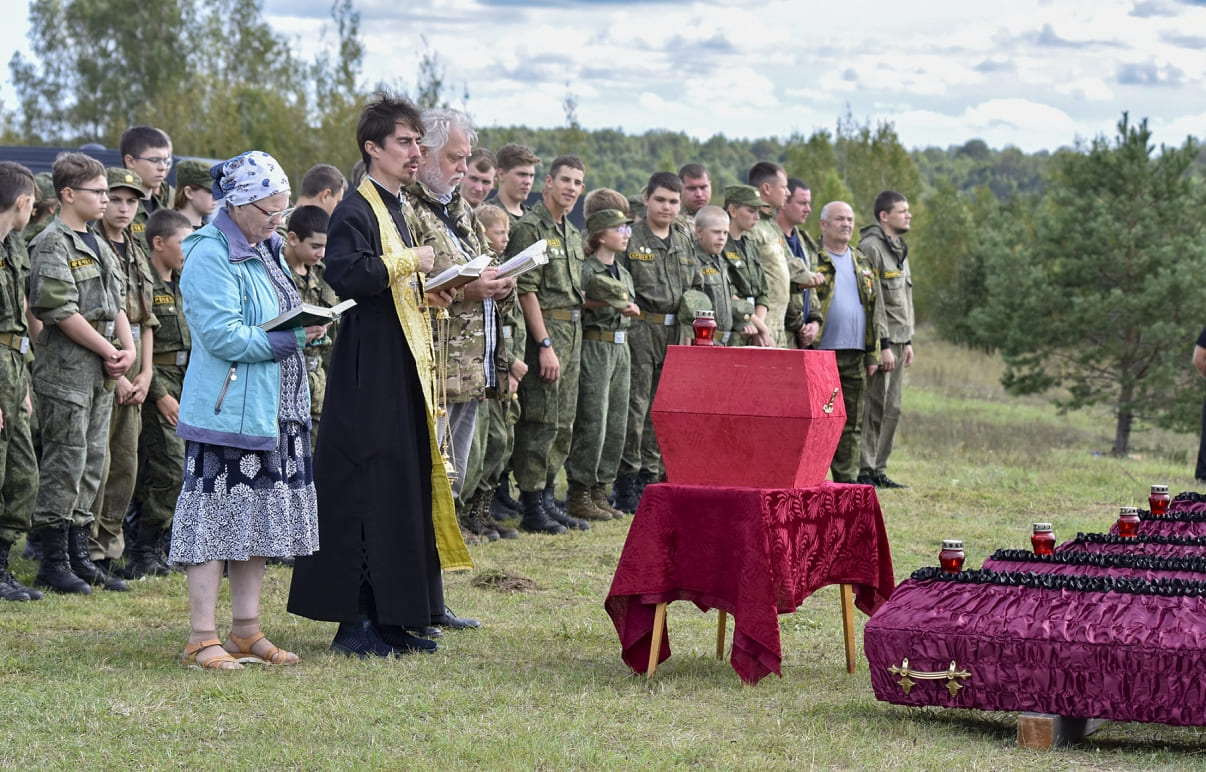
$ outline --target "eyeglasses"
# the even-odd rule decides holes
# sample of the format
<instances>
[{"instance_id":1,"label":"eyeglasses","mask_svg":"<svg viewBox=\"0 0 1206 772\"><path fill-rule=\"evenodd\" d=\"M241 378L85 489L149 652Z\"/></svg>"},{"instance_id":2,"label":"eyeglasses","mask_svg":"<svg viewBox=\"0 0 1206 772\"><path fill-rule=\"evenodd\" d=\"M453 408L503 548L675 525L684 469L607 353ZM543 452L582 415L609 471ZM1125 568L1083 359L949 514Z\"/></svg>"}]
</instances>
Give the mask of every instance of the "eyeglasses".
<instances>
[{"instance_id":1,"label":"eyeglasses","mask_svg":"<svg viewBox=\"0 0 1206 772\"><path fill-rule=\"evenodd\" d=\"M155 166L161 166L166 169L170 169L173 164L173 159L170 157L149 157L139 156L135 155L133 158L146 161Z\"/></svg>"},{"instance_id":2,"label":"eyeglasses","mask_svg":"<svg viewBox=\"0 0 1206 772\"><path fill-rule=\"evenodd\" d=\"M612 230L618 234L623 235L631 235L632 231L632 227L626 224L613 227Z\"/></svg>"},{"instance_id":3,"label":"eyeglasses","mask_svg":"<svg viewBox=\"0 0 1206 772\"><path fill-rule=\"evenodd\" d=\"M270 220L278 218L282 221L286 220L291 214L295 211L296 207L290 207L279 211L269 212L254 202L250 202L250 205L263 214Z\"/></svg>"},{"instance_id":4,"label":"eyeglasses","mask_svg":"<svg viewBox=\"0 0 1206 772\"><path fill-rule=\"evenodd\" d=\"M109 198L109 190L106 188L91 188L71 187L70 189L78 191L85 191L93 194L98 197Z\"/></svg>"}]
</instances>

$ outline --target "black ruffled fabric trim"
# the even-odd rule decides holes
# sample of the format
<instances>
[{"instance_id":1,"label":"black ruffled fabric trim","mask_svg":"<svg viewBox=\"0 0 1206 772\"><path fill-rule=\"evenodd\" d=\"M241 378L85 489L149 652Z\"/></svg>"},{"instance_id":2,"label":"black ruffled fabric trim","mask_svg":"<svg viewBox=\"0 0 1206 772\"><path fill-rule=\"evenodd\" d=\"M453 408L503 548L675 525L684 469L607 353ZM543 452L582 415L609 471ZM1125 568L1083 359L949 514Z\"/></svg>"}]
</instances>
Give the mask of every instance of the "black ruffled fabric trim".
<instances>
[{"instance_id":1,"label":"black ruffled fabric trim","mask_svg":"<svg viewBox=\"0 0 1206 772\"><path fill-rule=\"evenodd\" d=\"M1120 593L1169 597L1206 597L1206 582L1195 580L1169 579L1149 580L1131 577L1089 576L1011 572L996 572L988 570L969 570L954 574L944 574L940 568L931 566L917 570L910 577L917 581L929 581L984 585L1015 586L1037 589L1047 589L1105 593L1113 592Z\"/></svg>"},{"instance_id":2,"label":"black ruffled fabric trim","mask_svg":"<svg viewBox=\"0 0 1206 772\"><path fill-rule=\"evenodd\" d=\"M993 553L990 559L994 561L1029 562L1045 564L1057 564L1073 566L1086 566L1106 568L1125 568L1143 570L1180 571L1206 573L1206 557L1167 557L1133 554L1094 553L1066 551L1047 556L1041 556L1025 550L1001 549Z\"/></svg>"},{"instance_id":3,"label":"black ruffled fabric trim","mask_svg":"<svg viewBox=\"0 0 1206 772\"><path fill-rule=\"evenodd\" d=\"M1158 521L1167 521L1197 523L1206 522L1206 511L1171 510L1164 516L1153 518L1148 510L1139 510L1139 516L1142 521L1151 520Z\"/></svg>"},{"instance_id":4,"label":"black ruffled fabric trim","mask_svg":"<svg viewBox=\"0 0 1206 772\"><path fill-rule=\"evenodd\" d=\"M1151 535L1142 535L1132 538L1124 538L1113 534L1093 533L1088 534L1078 533L1075 539L1065 544L1060 546L1061 551L1067 550L1069 545L1084 544L1134 544L1143 543L1206 547L1206 536L1194 537Z\"/></svg>"},{"instance_id":5,"label":"black ruffled fabric trim","mask_svg":"<svg viewBox=\"0 0 1206 772\"><path fill-rule=\"evenodd\" d=\"M1178 501L1187 501L1195 503L1206 502L1206 493L1188 491L1184 491L1175 495L1171 500Z\"/></svg>"}]
</instances>

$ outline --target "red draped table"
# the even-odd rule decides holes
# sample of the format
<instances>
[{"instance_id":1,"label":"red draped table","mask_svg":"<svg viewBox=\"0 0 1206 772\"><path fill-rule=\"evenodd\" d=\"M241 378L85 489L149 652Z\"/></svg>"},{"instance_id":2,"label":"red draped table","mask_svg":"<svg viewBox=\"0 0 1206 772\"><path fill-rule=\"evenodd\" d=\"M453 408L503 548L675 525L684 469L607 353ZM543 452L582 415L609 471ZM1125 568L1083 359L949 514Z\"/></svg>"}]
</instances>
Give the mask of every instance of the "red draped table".
<instances>
[{"instance_id":1,"label":"red draped table","mask_svg":"<svg viewBox=\"0 0 1206 772\"><path fill-rule=\"evenodd\" d=\"M731 666L745 682L754 683L771 672L781 675L780 633L777 614L793 612L813 591L830 584L853 585L856 607L870 615L889 597L895 585L890 551L877 498L871 486L824 483L818 487L785 489L722 488L688 485L658 484L647 487L631 527L605 605L621 642L623 660L638 673L650 662L657 605L687 599L705 611L714 608L734 615ZM670 658L669 631L661 639L656 663Z\"/></svg>"}]
</instances>

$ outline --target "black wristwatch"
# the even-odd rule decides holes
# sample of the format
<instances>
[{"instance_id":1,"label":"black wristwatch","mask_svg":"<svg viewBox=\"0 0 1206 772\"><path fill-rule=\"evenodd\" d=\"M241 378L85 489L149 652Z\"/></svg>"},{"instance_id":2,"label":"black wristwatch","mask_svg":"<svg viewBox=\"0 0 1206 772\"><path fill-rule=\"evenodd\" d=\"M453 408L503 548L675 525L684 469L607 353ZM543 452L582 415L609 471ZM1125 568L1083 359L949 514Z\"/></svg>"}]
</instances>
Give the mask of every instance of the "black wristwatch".
<instances>
[{"instance_id":1,"label":"black wristwatch","mask_svg":"<svg viewBox=\"0 0 1206 772\"><path fill-rule=\"evenodd\" d=\"M540 348L551 348L553 344L550 337L544 337L539 343Z\"/></svg>"}]
</instances>

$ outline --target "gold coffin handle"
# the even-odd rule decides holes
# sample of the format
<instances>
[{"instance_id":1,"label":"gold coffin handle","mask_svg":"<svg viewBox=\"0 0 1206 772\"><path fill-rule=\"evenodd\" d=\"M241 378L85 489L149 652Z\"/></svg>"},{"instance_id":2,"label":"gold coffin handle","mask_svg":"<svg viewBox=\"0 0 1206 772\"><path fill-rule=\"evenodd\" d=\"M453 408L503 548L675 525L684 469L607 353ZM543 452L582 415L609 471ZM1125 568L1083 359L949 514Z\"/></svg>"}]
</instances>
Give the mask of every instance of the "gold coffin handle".
<instances>
[{"instance_id":1,"label":"gold coffin handle","mask_svg":"<svg viewBox=\"0 0 1206 772\"><path fill-rule=\"evenodd\" d=\"M835 404L835 400L839 393L839 388L835 387L828 402L822 407L822 411L826 414L832 414Z\"/></svg>"},{"instance_id":2,"label":"gold coffin handle","mask_svg":"<svg viewBox=\"0 0 1206 772\"><path fill-rule=\"evenodd\" d=\"M916 684L915 680L947 680L946 687L953 698L964 686L956 679L967 679L971 677L971 673L965 669L958 669L956 662L952 660L947 670L943 671L921 671L910 668L908 659L904 657L900 666L892 665L888 669L891 674L902 676L898 682L906 696Z\"/></svg>"}]
</instances>

